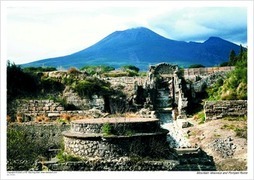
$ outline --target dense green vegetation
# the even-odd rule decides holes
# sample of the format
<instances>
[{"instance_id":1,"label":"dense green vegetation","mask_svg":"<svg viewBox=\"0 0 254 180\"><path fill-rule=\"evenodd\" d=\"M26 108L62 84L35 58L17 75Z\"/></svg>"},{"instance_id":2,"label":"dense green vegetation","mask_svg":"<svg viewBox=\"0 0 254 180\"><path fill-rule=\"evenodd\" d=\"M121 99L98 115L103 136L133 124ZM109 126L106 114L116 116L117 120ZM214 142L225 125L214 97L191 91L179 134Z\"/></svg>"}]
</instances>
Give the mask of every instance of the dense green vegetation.
<instances>
[{"instance_id":1,"label":"dense green vegetation","mask_svg":"<svg viewBox=\"0 0 254 180\"><path fill-rule=\"evenodd\" d=\"M45 148L43 148L43 143L39 145L40 144L35 144L32 140L27 138L25 132L21 131L18 131L13 128L8 128L7 131L7 153L8 165L7 163L8 170L26 170L30 168L34 164L34 160L37 158L39 154L43 154L45 150Z\"/></svg>"},{"instance_id":2,"label":"dense green vegetation","mask_svg":"<svg viewBox=\"0 0 254 180\"><path fill-rule=\"evenodd\" d=\"M54 67L26 67L22 69L24 70L22 71L30 73L32 72L36 73L37 72L45 72L54 71L58 70Z\"/></svg>"},{"instance_id":3,"label":"dense green vegetation","mask_svg":"<svg viewBox=\"0 0 254 180\"><path fill-rule=\"evenodd\" d=\"M61 103L62 106L67 110L75 110L79 109L72 104L68 104L63 96L63 92L65 89L74 91L81 97L86 98L90 98L94 95L102 96L107 103L112 95L115 98L125 99L125 96L121 89L113 89L110 83L94 76L94 71L90 71L91 74L81 71L74 67L69 68L66 72L62 72L58 75L56 71L56 77L49 77L45 71L47 70L52 71L56 69L52 68L35 68L31 67L22 69L21 67L16 65L13 63L7 62L7 113L10 117L12 121L15 120L16 114L15 108L16 104L16 99L50 99ZM101 76L107 77L106 73L110 73L114 74L110 77L117 77L119 76L118 72L120 73L120 76L128 76L139 75L138 70L133 66L126 67L126 71L112 71L114 68L103 66L99 66L96 70L101 69ZM92 67L85 67L88 69L96 69L95 65ZM135 70L129 70L128 68L133 69ZM118 74L115 76L113 75Z\"/></svg>"},{"instance_id":4,"label":"dense green vegetation","mask_svg":"<svg viewBox=\"0 0 254 180\"><path fill-rule=\"evenodd\" d=\"M59 150L61 151L56 155L56 157L60 163L63 163L71 161L73 162L74 161L81 161L83 160L79 157L75 156L65 153L63 149Z\"/></svg>"},{"instance_id":5,"label":"dense green vegetation","mask_svg":"<svg viewBox=\"0 0 254 180\"><path fill-rule=\"evenodd\" d=\"M85 66L83 66L83 67L79 69L83 71L84 71L90 75L99 74L101 74L109 72L115 70L115 68L110 66L102 65L94 66L96 65L89 65Z\"/></svg>"},{"instance_id":6,"label":"dense green vegetation","mask_svg":"<svg viewBox=\"0 0 254 180\"><path fill-rule=\"evenodd\" d=\"M51 67L47 68L37 67L36 68L32 67L22 69L20 66L15 65L15 63L10 63L10 61L8 61L7 66L7 101L12 101L13 99L20 98L31 98L35 97L46 96L46 98L49 93L56 93L62 91L64 87L61 83L52 78L46 78L42 76L42 72L55 70L56 69Z\"/></svg>"},{"instance_id":7,"label":"dense green vegetation","mask_svg":"<svg viewBox=\"0 0 254 180\"><path fill-rule=\"evenodd\" d=\"M104 123L102 127L102 132L104 136L108 136L114 134L114 131L112 125L108 123Z\"/></svg>"},{"instance_id":8,"label":"dense green vegetation","mask_svg":"<svg viewBox=\"0 0 254 180\"><path fill-rule=\"evenodd\" d=\"M239 55L234 55L236 54L232 51L231 51L228 64L235 66L234 70L230 72L225 80L221 79L218 79L216 83L212 86L208 88L207 89L208 95L210 100L234 100L232 99L246 100L247 98L247 49L246 51L241 48Z\"/></svg>"},{"instance_id":9,"label":"dense green vegetation","mask_svg":"<svg viewBox=\"0 0 254 180\"><path fill-rule=\"evenodd\" d=\"M72 87L79 95L79 96L84 97L90 97L95 94L103 96L108 95L111 93L110 83L106 82L95 77L87 77L86 79L82 80L79 81L75 83Z\"/></svg>"},{"instance_id":10,"label":"dense green vegetation","mask_svg":"<svg viewBox=\"0 0 254 180\"><path fill-rule=\"evenodd\" d=\"M120 68L124 71L128 71L129 70L134 71L138 73L139 72L139 68L135 66L131 65L125 65Z\"/></svg>"}]
</instances>

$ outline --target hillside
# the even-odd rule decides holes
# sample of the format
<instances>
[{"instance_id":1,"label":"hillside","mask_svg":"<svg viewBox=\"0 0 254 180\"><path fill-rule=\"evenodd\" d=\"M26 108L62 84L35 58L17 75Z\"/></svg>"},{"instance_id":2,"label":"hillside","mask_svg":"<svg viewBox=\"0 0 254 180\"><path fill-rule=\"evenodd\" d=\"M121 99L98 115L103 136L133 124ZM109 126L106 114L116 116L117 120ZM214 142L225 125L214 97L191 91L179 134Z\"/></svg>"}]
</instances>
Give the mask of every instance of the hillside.
<instances>
[{"instance_id":1,"label":"hillside","mask_svg":"<svg viewBox=\"0 0 254 180\"><path fill-rule=\"evenodd\" d=\"M186 67L192 64L202 64L206 66L213 66L221 63L227 61L231 50L234 50L237 54L241 47L218 37L211 37L203 43L178 41L168 39L144 27L139 28L127 29L128 30L114 32L95 44L85 49L75 53L65 56L46 59L36 61L22 65L23 67L34 66L48 66L68 68L72 66L79 68L85 65L101 65L99 64L109 65L117 68L123 65L130 64L137 66L142 70L147 69L150 64L155 64L159 62L166 62Z\"/></svg>"}]
</instances>

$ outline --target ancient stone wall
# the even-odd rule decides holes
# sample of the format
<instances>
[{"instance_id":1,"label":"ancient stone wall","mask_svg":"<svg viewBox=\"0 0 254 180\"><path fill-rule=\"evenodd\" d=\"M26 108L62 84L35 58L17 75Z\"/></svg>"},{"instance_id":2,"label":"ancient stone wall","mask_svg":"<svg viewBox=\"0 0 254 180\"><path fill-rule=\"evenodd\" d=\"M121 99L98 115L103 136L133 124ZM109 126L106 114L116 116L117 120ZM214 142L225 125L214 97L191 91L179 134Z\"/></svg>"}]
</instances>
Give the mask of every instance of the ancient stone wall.
<instances>
[{"instance_id":1,"label":"ancient stone wall","mask_svg":"<svg viewBox=\"0 0 254 180\"><path fill-rule=\"evenodd\" d=\"M173 76L175 71L178 71L178 67L177 65L173 65L166 63L161 63L159 64L155 65L157 66L151 66L149 70L150 72L153 71L154 71L154 74L158 74L162 75L164 74L171 75Z\"/></svg>"},{"instance_id":2,"label":"ancient stone wall","mask_svg":"<svg viewBox=\"0 0 254 180\"><path fill-rule=\"evenodd\" d=\"M207 87L209 87L215 83L220 79L226 79L227 75L228 72L226 71L218 71L214 73L204 77L201 79L197 81L194 81L191 85L192 93L199 93L204 92Z\"/></svg>"},{"instance_id":3,"label":"ancient stone wall","mask_svg":"<svg viewBox=\"0 0 254 180\"><path fill-rule=\"evenodd\" d=\"M219 119L225 117L234 117L247 116L247 100L225 100L223 101L206 101L204 107L204 109L206 120L214 120Z\"/></svg>"},{"instance_id":4,"label":"ancient stone wall","mask_svg":"<svg viewBox=\"0 0 254 180\"><path fill-rule=\"evenodd\" d=\"M24 133L27 140L38 147L42 147L46 150L47 150L52 147L56 148L60 148L61 144L63 141L63 137L62 132L67 130L70 129L70 125L65 124L47 123L34 123L30 122L28 123L12 123L7 126L7 129L13 129L20 132Z\"/></svg>"},{"instance_id":5,"label":"ancient stone wall","mask_svg":"<svg viewBox=\"0 0 254 180\"><path fill-rule=\"evenodd\" d=\"M225 72L230 71L234 69L234 66L227 66L225 67L215 67L199 68L188 68L184 69L184 77L187 78L193 76L207 76L217 72L223 71Z\"/></svg>"},{"instance_id":6,"label":"ancient stone wall","mask_svg":"<svg viewBox=\"0 0 254 180\"><path fill-rule=\"evenodd\" d=\"M101 109L99 110L104 110L104 107L105 103L103 97L95 95L94 95L90 98L83 98L78 95L78 94L71 91L68 91L63 93L63 97L66 101L67 104L69 104L73 105L77 108L81 110L88 110L92 108Z\"/></svg>"},{"instance_id":7,"label":"ancient stone wall","mask_svg":"<svg viewBox=\"0 0 254 180\"><path fill-rule=\"evenodd\" d=\"M49 170L54 171L64 171L62 170L69 171L166 171L175 170L174 168L180 163L176 160L160 160L154 161L150 160L142 160L138 161L134 159L130 159L129 157L121 157L121 158L109 160L102 159L98 159L82 161L75 162L57 163L47 163L49 164L44 163L48 168ZM37 170L41 171L42 169L40 165Z\"/></svg>"},{"instance_id":8,"label":"ancient stone wall","mask_svg":"<svg viewBox=\"0 0 254 180\"><path fill-rule=\"evenodd\" d=\"M17 105L17 118L19 122L38 121L48 121L57 120L58 118L62 118L62 116L75 117L79 119L86 117L100 117L105 115L98 107L96 102L98 101L96 100L91 100L87 102L89 106L89 102L91 107L85 110L65 110L63 106L58 102L56 102L52 100L29 100L21 99L16 101Z\"/></svg>"},{"instance_id":9,"label":"ancient stone wall","mask_svg":"<svg viewBox=\"0 0 254 180\"><path fill-rule=\"evenodd\" d=\"M64 110L64 108L59 102L55 102L52 100L28 100L22 99L17 101L18 106L17 111L20 112L38 112L42 111L51 112L60 111Z\"/></svg>"},{"instance_id":10,"label":"ancient stone wall","mask_svg":"<svg viewBox=\"0 0 254 180\"><path fill-rule=\"evenodd\" d=\"M168 131L160 127L159 119L142 119L132 118L128 119L122 118L114 119L116 118L102 118L100 119L80 120L71 122L71 127L70 131L63 132L64 138L65 147L65 151L70 154L84 158L92 158L97 157L109 159L116 158L123 156L130 156L135 155L143 157L149 156L150 157L163 157L169 151L169 147L166 138Z\"/></svg>"},{"instance_id":11,"label":"ancient stone wall","mask_svg":"<svg viewBox=\"0 0 254 180\"><path fill-rule=\"evenodd\" d=\"M159 121L148 121L144 123L145 122L136 122L134 123L129 120L131 119L126 118L125 122L118 122L117 118L115 118L115 123L109 123L106 117L101 119L106 123L108 122L108 123L111 127L110 126L112 133L117 132L118 135L126 135L126 132L130 133L128 134L130 135L134 133L141 133L156 132L160 130L160 125ZM84 121L84 123L75 123L80 121L78 120L76 121L71 122L71 128L72 132L83 133L98 133L103 134L103 126L105 126L105 124L104 123L89 123ZM93 120L96 122L97 118L96 120Z\"/></svg>"},{"instance_id":12,"label":"ancient stone wall","mask_svg":"<svg viewBox=\"0 0 254 180\"><path fill-rule=\"evenodd\" d=\"M122 156L139 156L143 157L150 156L163 156L163 150L167 150L166 141L166 137L165 133L163 134L159 134L151 136L152 135L144 133L138 136L127 136L109 137L111 136L101 137L94 136L88 137L83 137L83 139L72 138L64 136L65 152L77 156L87 158L92 158L99 157L105 159L111 159L118 158Z\"/></svg>"}]
</instances>

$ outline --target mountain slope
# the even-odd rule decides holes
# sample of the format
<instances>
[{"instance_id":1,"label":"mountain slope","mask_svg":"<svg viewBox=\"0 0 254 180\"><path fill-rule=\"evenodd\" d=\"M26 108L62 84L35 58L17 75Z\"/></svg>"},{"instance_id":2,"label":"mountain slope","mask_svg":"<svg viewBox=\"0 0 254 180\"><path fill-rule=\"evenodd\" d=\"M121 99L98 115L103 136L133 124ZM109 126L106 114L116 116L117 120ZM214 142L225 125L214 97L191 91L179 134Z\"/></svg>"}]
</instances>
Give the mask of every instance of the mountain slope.
<instances>
[{"instance_id":1,"label":"mountain slope","mask_svg":"<svg viewBox=\"0 0 254 180\"><path fill-rule=\"evenodd\" d=\"M183 41L176 41L165 38L146 28L140 27L142 28L135 28L122 31L118 31L114 32L95 44L85 49L67 56L46 59L33 62L22 65L23 66L52 66L57 67L61 66L67 68L74 66L79 68L85 65L97 65L101 64L113 66L117 68L123 65L130 64L134 65L142 69L147 69L150 64L155 64L161 62L166 62L180 65L185 67L192 64L202 64L206 66L212 66L217 65L228 60L229 54L231 50L235 50L237 54L241 47L217 37L212 37L203 43L198 43L192 42L188 43Z\"/></svg>"}]
</instances>

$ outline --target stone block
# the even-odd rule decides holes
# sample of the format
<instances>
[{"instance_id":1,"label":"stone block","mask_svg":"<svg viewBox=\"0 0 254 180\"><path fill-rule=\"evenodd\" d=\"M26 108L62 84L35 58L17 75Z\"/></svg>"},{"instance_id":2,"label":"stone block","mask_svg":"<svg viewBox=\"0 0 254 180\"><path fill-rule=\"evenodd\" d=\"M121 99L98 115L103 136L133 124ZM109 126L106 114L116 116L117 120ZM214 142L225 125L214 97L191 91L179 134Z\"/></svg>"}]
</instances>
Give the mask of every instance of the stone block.
<instances>
[{"instance_id":1,"label":"stone block","mask_svg":"<svg viewBox=\"0 0 254 180\"><path fill-rule=\"evenodd\" d=\"M58 111L63 111L64 109L64 108L60 106L55 109Z\"/></svg>"},{"instance_id":2,"label":"stone block","mask_svg":"<svg viewBox=\"0 0 254 180\"><path fill-rule=\"evenodd\" d=\"M48 113L48 117L59 117L60 115L60 113L52 112L54 113Z\"/></svg>"}]
</instances>

